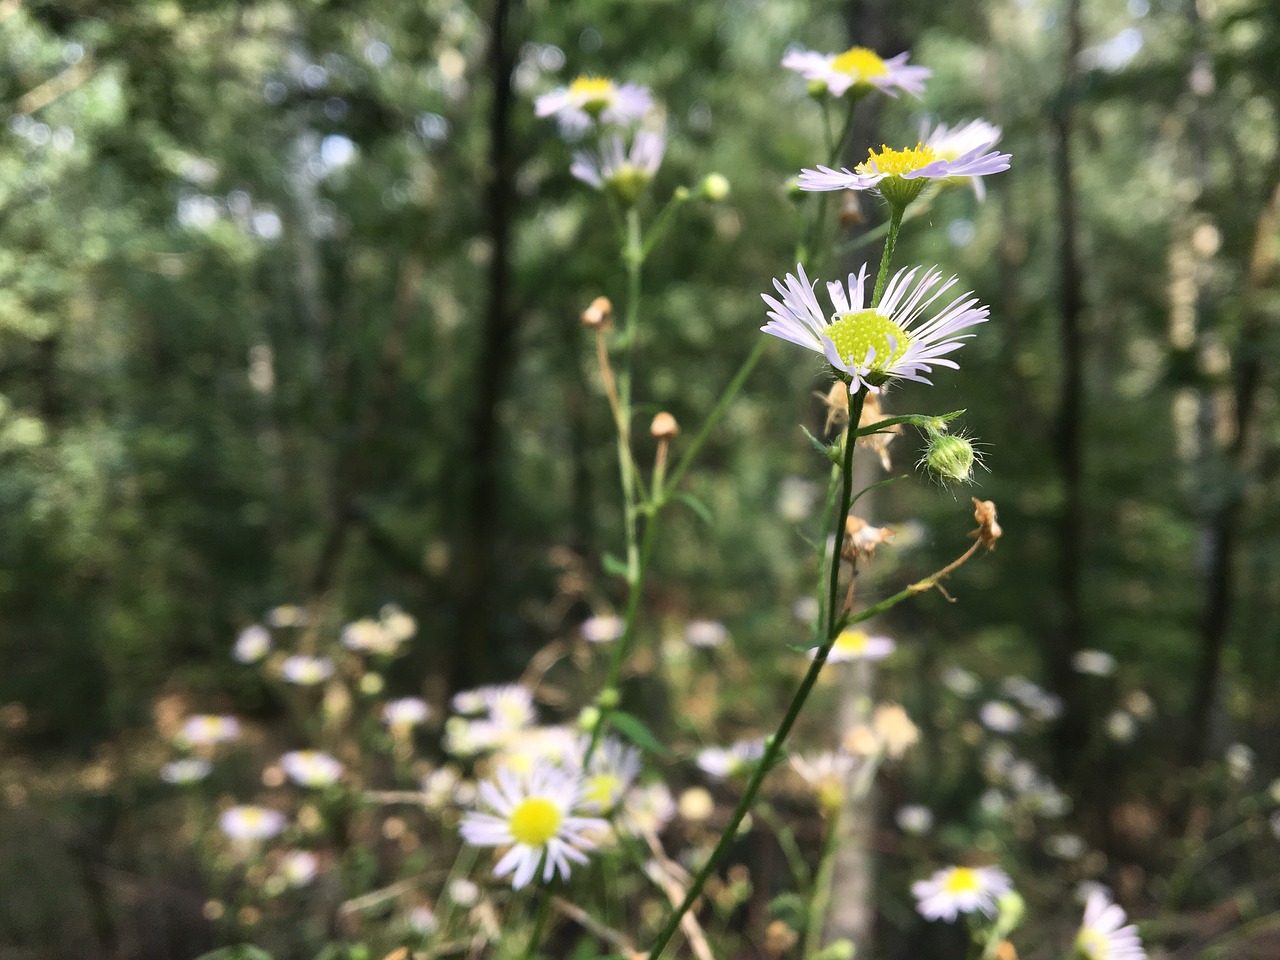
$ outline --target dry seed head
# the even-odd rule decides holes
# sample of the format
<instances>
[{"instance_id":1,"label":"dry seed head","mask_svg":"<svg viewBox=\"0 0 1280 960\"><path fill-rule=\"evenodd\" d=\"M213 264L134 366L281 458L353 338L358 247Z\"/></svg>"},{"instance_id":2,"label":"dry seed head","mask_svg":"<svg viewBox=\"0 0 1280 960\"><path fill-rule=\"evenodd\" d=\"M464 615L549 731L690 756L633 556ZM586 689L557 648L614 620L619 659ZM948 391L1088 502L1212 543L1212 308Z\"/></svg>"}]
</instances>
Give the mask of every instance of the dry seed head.
<instances>
[{"instance_id":1,"label":"dry seed head","mask_svg":"<svg viewBox=\"0 0 1280 960\"><path fill-rule=\"evenodd\" d=\"M606 329L612 326L613 320L613 310L611 302L607 297L600 296L595 298L581 316L581 320L584 326L593 329Z\"/></svg>"},{"instance_id":2,"label":"dry seed head","mask_svg":"<svg viewBox=\"0 0 1280 960\"><path fill-rule=\"evenodd\" d=\"M997 520L997 511L996 506L992 500L981 501L976 498L971 498L975 506L974 516L979 525L978 529L969 533L970 537L976 539L989 550L993 548L996 542L1002 534L1002 530Z\"/></svg>"},{"instance_id":3,"label":"dry seed head","mask_svg":"<svg viewBox=\"0 0 1280 960\"><path fill-rule=\"evenodd\" d=\"M680 429L676 420L669 412L664 411L657 414L651 423L650 432L655 439L669 440L679 435Z\"/></svg>"}]
</instances>

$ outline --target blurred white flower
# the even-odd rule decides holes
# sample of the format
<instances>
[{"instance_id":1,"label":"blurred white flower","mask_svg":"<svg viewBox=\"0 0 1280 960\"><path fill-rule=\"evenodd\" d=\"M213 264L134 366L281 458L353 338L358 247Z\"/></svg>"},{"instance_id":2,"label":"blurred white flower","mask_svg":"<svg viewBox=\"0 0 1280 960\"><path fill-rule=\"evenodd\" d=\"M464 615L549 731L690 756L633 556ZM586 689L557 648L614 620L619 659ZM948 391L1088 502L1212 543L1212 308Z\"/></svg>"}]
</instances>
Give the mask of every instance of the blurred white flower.
<instances>
[{"instance_id":1,"label":"blurred white flower","mask_svg":"<svg viewBox=\"0 0 1280 960\"><path fill-rule=\"evenodd\" d=\"M828 661L832 663L851 662L862 660L877 661L885 658L894 652L896 645L892 639L884 636L870 636L864 631L853 628L847 628L838 635L828 655ZM811 659L816 656L816 647L809 654Z\"/></svg>"},{"instance_id":2,"label":"blurred white flower","mask_svg":"<svg viewBox=\"0 0 1280 960\"><path fill-rule=\"evenodd\" d=\"M197 758L184 758L167 763L160 769L160 777L164 782L172 784L188 784L200 781L208 777L213 767L208 760Z\"/></svg>"},{"instance_id":3,"label":"blurred white flower","mask_svg":"<svg viewBox=\"0 0 1280 960\"><path fill-rule=\"evenodd\" d=\"M607 735L593 753L587 769L582 794L582 805L584 809L606 815L616 807L640 771L640 753L638 749L627 745L615 737Z\"/></svg>"},{"instance_id":4,"label":"blurred white flower","mask_svg":"<svg viewBox=\"0 0 1280 960\"><path fill-rule=\"evenodd\" d=\"M1114 657L1110 654L1100 650L1090 649L1085 649L1076 652L1072 658L1072 666L1079 673L1103 677L1109 676L1114 673L1117 663Z\"/></svg>"},{"instance_id":5,"label":"blurred white flower","mask_svg":"<svg viewBox=\"0 0 1280 960\"><path fill-rule=\"evenodd\" d=\"M907 64L909 54L905 52L885 60L867 47L854 47L842 53L829 55L807 50L792 51L784 56L781 66L800 74L812 84L821 84L819 88L838 98L851 90L856 97L878 90L893 97L902 91L918 97L923 93L925 81L933 74L929 68Z\"/></svg>"},{"instance_id":6,"label":"blurred white flower","mask_svg":"<svg viewBox=\"0 0 1280 960\"><path fill-rule=\"evenodd\" d=\"M995 867L973 868L954 866L936 872L927 880L915 882L912 886L912 893L918 900L917 909L925 919L953 921L961 914L980 912L989 917L995 917L997 899L1012 889L1012 882L1003 871Z\"/></svg>"},{"instance_id":7,"label":"blurred white flower","mask_svg":"<svg viewBox=\"0 0 1280 960\"><path fill-rule=\"evenodd\" d=\"M318 858L313 852L298 850L294 850L285 854L280 863L278 872L289 887L297 888L310 884L317 874L319 862Z\"/></svg>"},{"instance_id":8,"label":"blurred white flower","mask_svg":"<svg viewBox=\"0 0 1280 960\"><path fill-rule=\"evenodd\" d=\"M1017 710L1005 701L989 701L980 708L979 718L984 726L994 732L1007 734L1016 732L1021 728L1022 719Z\"/></svg>"},{"instance_id":9,"label":"blurred white flower","mask_svg":"<svg viewBox=\"0 0 1280 960\"><path fill-rule=\"evenodd\" d=\"M724 779L744 775L749 772L754 764L764 754L764 743L761 738L745 741L740 741L727 748L710 747L699 751L696 758L697 766L705 773L717 779Z\"/></svg>"},{"instance_id":10,"label":"blurred white flower","mask_svg":"<svg viewBox=\"0 0 1280 960\"><path fill-rule=\"evenodd\" d=\"M1108 717L1106 723L1107 734L1112 741L1121 744L1126 744L1132 741L1137 735L1137 723L1132 715L1122 710L1114 710Z\"/></svg>"},{"instance_id":11,"label":"blurred white flower","mask_svg":"<svg viewBox=\"0 0 1280 960\"><path fill-rule=\"evenodd\" d=\"M639 120L653 107L653 98L648 88L634 84L616 84L612 79L583 75L567 86L538 97L535 102L535 113L539 118L555 116L563 134L579 133L597 123L626 125Z\"/></svg>"},{"instance_id":12,"label":"blurred white flower","mask_svg":"<svg viewBox=\"0 0 1280 960\"><path fill-rule=\"evenodd\" d=\"M394 731L403 733L414 727L425 723L430 715L430 709L425 701L417 697L405 697L389 701L383 706L382 715L384 723Z\"/></svg>"},{"instance_id":13,"label":"blurred white flower","mask_svg":"<svg viewBox=\"0 0 1280 960\"><path fill-rule=\"evenodd\" d=\"M901 830L905 833L918 836L926 834L932 829L934 822L933 814L928 807L917 804L911 804L900 807L895 815L895 821Z\"/></svg>"},{"instance_id":14,"label":"blurred white flower","mask_svg":"<svg viewBox=\"0 0 1280 960\"><path fill-rule=\"evenodd\" d=\"M233 840L243 842L252 842L268 839L277 835L283 831L287 822L284 815L274 810L254 805L240 805L229 808L219 816L219 825L223 833Z\"/></svg>"},{"instance_id":15,"label":"blurred white flower","mask_svg":"<svg viewBox=\"0 0 1280 960\"><path fill-rule=\"evenodd\" d=\"M1233 743L1226 748L1225 759L1229 775L1238 782L1243 782L1249 778L1254 768L1255 755L1253 750L1241 743Z\"/></svg>"},{"instance_id":16,"label":"blurred white flower","mask_svg":"<svg viewBox=\"0 0 1280 960\"><path fill-rule=\"evenodd\" d=\"M1087 847L1083 839L1079 835L1066 833L1053 835L1044 840L1044 848L1049 855L1062 860L1073 861L1080 859L1087 851Z\"/></svg>"},{"instance_id":17,"label":"blurred white flower","mask_svg":"<svg viewBox=\"0 0 1280 960\"><path fill-rule=\"evenodd\" d=\"M303 655L293 655L286 659L281 666L281 676L288 682L303 686L313 686L323 682L334 674L334 663L326 658Z\"/></svg>"},{"instance_id":18,"label":"blurred white flower","mask_svg":"<svg viewBox=\"0 0 1280 960\"><path fill-rule=\"evenodd\" d=\"M233 651L233 658L240 663L249 664L261 660L271 648L271 634L263 625L253 624L242 631L237 638Z\"/></svg>"},{"instance_id":19,"label":"blurred white flower","mask_svg":"<svg viewBox=\"0 0 1280 960\"><path fill-rule=\"evenodd\" d=\"M639 835L660 833L676 814L676 802L670 790L661 780L651 784L631 788L624 797L622 816L623 824L632 832Z\"/></svg>"},{"instance_id":20,"label":"blurred white flower","mask_svg":"<svg viewBox=\"0 0 1280 960\"><path fill-rule=\"evenodd\" d=\"M587 618L581 625L580 629L584 638L592 643L606 643L615 641L621 638L625 630L625 621L620 617L613 615L598 615Z\"/></svg>"},{"instance_id":21,"label":"blurred white flower","mask_svg":"<svg viewBox=\"0 0 1280 960\"><path fill-rule=\"evenodd\" d=\"M211 715L194 715L187 719L177 736L179 740L195 747L216 745L237 739L240 734L240 726L237 719L231 716Z\"/></svg>"},{"instance_id":22,"label":"blurred white flower","mask_svg":"<svg viewBox=\"0 0 1280 960\"><path fill-rule=\"evenodd\" d=\"M1112 902L1105 893L1094 891L1087 901L1082 922L1075 943L1077 952L1088 960L1145 960L1146 954L1138 934L1136 925L1125 925L1126 916L1123 910Z\"/></svg>"},{"instance_id":23,"label":"blurred white flower","mask_svg":"<svg viewBox=\"0 0 1280 960\"><path fill-rule=\"evenodd\" d=\"M713 648L721 645L728 639L728 631L724 624L718 621L706 619L694 619L687 624L685 634L687 642L692 646L700 648Z\"/></svg>"},{"instance_id":24,"label":"blurred white flower","mask_svg":"<svg viewBox=\"0 0 1280 960\"><path fill-rule=\"evenodd\" d=\"M344 767L337 759L326 753L315 750L290 751L281 757L280 765L290 779L300 786L317 788L333 785L342 775Z\"/></svg>"},{"instance_id":25,"label":"blurred white flower","mask_svg":"<svg viewBox=\"0 0 1280 960\"><path fill-rule=\"evenodd\" d=\"M944 686L955 695L967 699L973 697L980 689L980 683L976 676L960 667L952 665L947 667L944 671L941 679Z\"/></svg>"}]
</instances>

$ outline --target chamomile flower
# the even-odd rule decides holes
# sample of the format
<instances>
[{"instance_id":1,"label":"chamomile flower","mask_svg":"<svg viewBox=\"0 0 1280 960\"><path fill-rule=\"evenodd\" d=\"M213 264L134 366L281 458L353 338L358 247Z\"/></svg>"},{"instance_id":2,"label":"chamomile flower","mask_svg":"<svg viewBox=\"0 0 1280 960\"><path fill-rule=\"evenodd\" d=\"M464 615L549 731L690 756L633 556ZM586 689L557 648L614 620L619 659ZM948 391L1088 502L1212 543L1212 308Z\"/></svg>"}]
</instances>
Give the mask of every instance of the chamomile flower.
<instances>
[{"instance_id":1,"label":"chamomile flower","mask_svg":"<svg viewBox=\"0 0 1280 960\"><path fill-rule=\"evenodd\" d=\"M294 655L287 658L281 665L281 675L287 682L302 686L313 686L323 682L333 675L334 665L330 659L303 655Z\"/></svg>"},{"instance_id":2,"label":"chamomile flower","mask_svg":"<svg viewBox=\"0 0 1280 960\"><path fill-rule=\"evenodd\" d=\"M765 746L762 738L737 742L728 748L711 747L699 751L696 758L696 765L705 773L717 779L726 779L747 774L764 753Z\"/></svg>"},{"instance_id":3,"label":"chamomile flower","mask_svg":"<svg viewBox=\"0 0 1280 960\"><path fill-rule=\"evenodd\" d=\"M931 920L942 919L952 923L960 913L980 912L994 918L997 911L997 899L1012 889L1012 882L1003 871L995 867L974 868L954 866L936 872L927 880L915 882L911 891L918 901L917 910L925 918Z\"/></svg>"},{"instance_id":4,"label":"chamomile flower","mask_svg":"<svg viewBox=\"0 0 1280 960\"><path fill-rule=\"evenodd\" d=\"M857 762L852 755L842 752L828 751L807 756L797 754L790 757L791 766L814 792L815 797L821 809L831 812L839 809L843 801L846 783Z\"/></svg>"},{"instance_id":5,"label":"chamomile flower","mask_svg":"<svg viewBox=\"0 0 1280 960\"><path fill-rule=\"evenodd\" d=\"M874 308L869 307L867 265L856 275L850 273L847 286L839 282L827 282L827 292L835 311L828 317L821 308L802 265L798 265L798 278L790 274L773 284L782 299L765 294L769 320L762 331L826 356L833 367L850 378L850 392L864 388L876 395L888 380L896 378L931 383L922 375L936 365L958 368L946 355L960 348L971 334L960 332L988 320L988 309L969 293L956 298L934 316L924 320L923 313L956 282L956 277L943 281L943 274L934 267L921 273L918 267L900 269L886 284L880 304Z\"/></svg>"},{"instance_id":6,"label":"chamomile flower","mask_svg":"<svg viewBox=\"0 0 1280 960\"><path fill-rule=\"evenodd\" d=\"M283 814L271 809L253 805L242 805L229 808L219 816L219 825L223 833L232 840L248 843L272 838L283 831L287 821Z\"/></svg>"},{"instance_id":7,"label":"chamomile flower","mask_svg":"<svg viewBox=\"0 0 1280 960\"><path fill-rule=\"evenodd\" d=\"M253 624L242 631L237 638L233 651L233 658L240 663L249 664L261 660L269 651L271 647L271 634L263 625Z\"/></svg>"},{"instance_id":8,"label":"chamomile flower","mask_svg":"<svg viewBox=\"0 0 1280 960\"><path fill-rule=\"evenodd\" d=\"M991 150L1002 136L1002 129L982 119L976 119L964 124L949 126L940 122L932 131L922 130L922 143L944 160L956 160L975 151ZM985 187L980 176L971 176L970 183L978 200L985 199Z\"/></svg>"},{"instance_id":9,"label":"chamomile flower","mask_svg":"<svg viewBox=\"0 0 1280 960\"><path fill-rule=\"evenodd\" d=\"M280 764L285 773L299 786L316 788L330 786L340 778L344 769L342 763L330 755L321 751L311 750L290 751L281 757Z\"/></svg>"},{"instance_id":10,"label":"chamomile flower","mask_svg":"<svg viewBox=\"0 0 1280 960\"><path fill-rule=\"evenodd\" d=\"M492 722L505 729L519 729L532 725L536 718L532 695L527 688L518 684L483 687L480 691Z\"/></svg>"},{"instance_id":11,"label":"chamomile flower","mask_svg":"<svg viewBox=\"0 0 1280 960\"><path fill-rule=\"evenodd\" d=\"M498 769L495 780L482 782L479 787L480 799L486 810L469 812L462 818L461 831L464 841L475 846L509 847L494 869L495 877L511 876L512 887L519 890L533 879L541 864L541 879L545 882L558 875L567 880L571 871L570 863L586 864L586 852L595 846L588 833L607 829L608 823L600 818L575 816L582 798L583 782L577 774L548 765L540 765L522 777L504 767Z\"/></svg>"},{"instance_id":12,"label":"chamomile flower","mask_svg":"<svg viewBox=\"0 0 1280 960\"><path fill-rule=\"evenodd\" d=\"M607 191L626 207L633 205L651 181L661 164L665 151L666 141L665 134L659 131L642 130L635 132L629 151L622 135L613 134L605 138L597 151L578 151L569 170L574 177L598 190Z\"/></svg>"},{"instance_id":13,"label":"chamomile flower","mask_svg":"<svg viewBox=\"0 0 1280 960\"><path fill-rule=\"evenodd\" d=\"M866 47L854 47L842 53L829 55L805 50L789 52L782 60L782 66L801 74L805 79L837 97L851 91L856 97L877 90L895 97L900 90L918 97L924 92L924 82L933 74L929 68L907 64L908 56L905 52L886 60Z\"/></svg>"},{"instance_id":14,"label":"chamomile flower","mask_svg":"<svg viewBox=\"0 0 1280 960\"><path fill-rule=\"evenodd\" d=\"M1124 925L1126 916L1123 910L1112 902L1105 891L1095 889L1089 894L1081 926L1075 942L1076 953L1087 960L1145 960L1146 954L1138 935L1136 925Z\"/></svg>"},{"instance_id":15,"label":"chamomile flower","mask_svg":"<svg viewBox=\"0 0 1280 960\"><path fill-rule=\"evenodd\" d=\"M993 150L987 145L981 145L957 157L947 159L937 148L918 142L913 148L897 149L882 145L881 150L869 149L869 157L852 170L843 167L838 170L824 166L802 170L798 183L799 188L806 191L861 190L874 189L895 208L904 208L920 194L929 181L983 176L1007 170L1012 156Z\"/></svg>"},{"instance_id":16,"label":"chamomile flower","mask_svg":"<svg viewBox=\"0 0 1280 960\"><path fill-rule=\"evenodd\" d=\"M847 628L838 635L828 655L828 662L835 663L861 661L878 661L890 655L897 647L892 639L882 636L871 636L864 632L855 628ZM810 652L811 659L816 655L816 648Z\"/></svg>"},{"instance_id":17,"label":"chamomile flower","mask_svg":"<svg viewBox=\"0 0 1280 960\"><path fill-rule=\"evenodd\" d=\"M588 76L580 76L567 86L538 97L535 102L535 113L539 118L555 116L563 134L579 133L589 128L596 122L623 125L640 120L653 107L653 99L649 90L642 86L628 83L619 85L609 78Z\"/></svg>"},{"instance_id":18,"label":"chamomile flower","mask_svg":"<svg viewBox=\"0 0 1280 960\"><path fill-rule=\"evenodd\" d=\"M240 726L236 717L216 715L195 715L188 718L178 734L178 739L193 747L204 747L229 742L238 738L240 734Z\"/></svg>"},{"instance_id":19,"label":"chamomile flower","mask_svg":"<svg viewBox=\"0 0 1280 960\"><path fill-rule=\"evenodd\" d=\"M626 745L616 738L609 735L593 753L585 775L582 804L584 808L601 813L607 813L616 807L640 771L640 754L638 749Z\"/></svg>"},{"instance_id":20,"label":"chamomile flower","mask_svg":"<svg viewBox=\"0 0 1280 960\"><path fill-rule=\"evenodd\" d=\"M209 761L201 758L183 758L165 764L160 771L160 778L166 783L183 785L195 783L209 777L212 767Z\"/></svg>"}]
</instances>

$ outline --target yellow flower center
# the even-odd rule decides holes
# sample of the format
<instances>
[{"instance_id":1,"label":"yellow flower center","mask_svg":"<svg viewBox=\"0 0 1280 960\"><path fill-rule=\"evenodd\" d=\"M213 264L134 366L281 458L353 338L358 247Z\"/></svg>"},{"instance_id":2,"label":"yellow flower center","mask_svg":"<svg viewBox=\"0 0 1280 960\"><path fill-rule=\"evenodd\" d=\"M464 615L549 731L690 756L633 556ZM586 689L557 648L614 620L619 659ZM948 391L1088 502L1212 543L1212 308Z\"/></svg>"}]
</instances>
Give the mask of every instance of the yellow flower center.
<instances>
[{"instance_id":1,"label":"yellow flower center","mask_svg":"<svg viewBox=\"0 0 1280 960\"><path fill-rule=\"evenodd\" d=\"M569 88L570 96L578 102L582 109L594 115L606 108L614 99L616 92L615 84L608 78L584 76L573 81Z\"/></svg>"},{"instance_id":2,"label":"yellow flower center","mask_svg":"<svg viewBox=\"0 0 1280 960\"><path fill-rule=\"evenodd\" d=\"M944 891L949 894L955 896L980 892L981 888L977 872L969 868L957 867L951 871L944 884Z\"/></svg>"},{"instance_id":3,"label":"yellow flower center","mask_svg":"<svg viewBox=\"0 0 1280 960\"><path fill-rule=\"evenodd\" d=\"M869 639L867 633L857 630L848 629L841 632L836 641L835 647L845 652L855 655L864 653L867 647Z\"/></svg>"},{"instance_id":4,"label":"yellow flower center","mask_svg":"<svg viewBox=\"0 0 1280 960\"><path fill-rule=\"evenodd\" d=\"M899 150L883 145L878 153L873 149L868 150L869 156L867 160L857 166L857 172L865 174L883 173L892 176L898 176L918 170L938 160L943 159L935 149L918 142L916 146Z\"/></svg>"},{"instance_id":5,"label":"yellow flower center","mask_svg":"<svg viewBox=\"0 0 1280 960\"><path fill-rule=\"evenodd\" d=\"M621 780L615 775L611 773L601 773L589 778L583 798L598 805L602 810L611 807L621 787Z\"/></svg>"},{"instance_id":6,"label":"yellow flower center","mask_svg":"<svg viewBox=\"0 0 1280 960\"><path fill-rule=\"evenodd\" d=\"M1101 932L1091 929L1084 929L1079 932L1076 943L1077 951L1090 960L1105 960L1108 956L1108 944L1107 939Z\"/></svg>"},{"instance_id":7,"label":"yellow flower center","mask_svg":"<svg viewBox=\"0 0 1280 960\"><path fill-rule=\"evenodd\" d=\"M890 369L895 361L903 355L910 343L910 339L902 328L888 318L872 310L863 310L855 314L845 314L834 320L826 329L826 334L835 345L839 357L847 363L861 363L871 349L875 348L875 356L870 368L874 371L884 372ZM865 634L861 642L865 645Z\"/></svg>"},{"instance_id":8,"label":"yellow flower center","mask_svg":"<svg viewBox=\"0 0 1280 960\"><path fill-rule=\"evenodd\" d=\"M539 847L544 845L557 834L563 820L563 816L559 808L551 801L542 797L530 797L520 802L511 813L508 825L513 838L519 843L533 847Z\"/></svg>"},{"instance_id":9,"label":"yellow flower center","mask_svg":"<svg viewBox=\"0 0 1280 960\"><path fill-rule=\"evenodd\" d=\"M868 48L855 47L835 57L831 64L831 70L846 74L859 82L865 82L874 77L885 76L889 71L882 58Z\"/></svg>"}]
</instances>

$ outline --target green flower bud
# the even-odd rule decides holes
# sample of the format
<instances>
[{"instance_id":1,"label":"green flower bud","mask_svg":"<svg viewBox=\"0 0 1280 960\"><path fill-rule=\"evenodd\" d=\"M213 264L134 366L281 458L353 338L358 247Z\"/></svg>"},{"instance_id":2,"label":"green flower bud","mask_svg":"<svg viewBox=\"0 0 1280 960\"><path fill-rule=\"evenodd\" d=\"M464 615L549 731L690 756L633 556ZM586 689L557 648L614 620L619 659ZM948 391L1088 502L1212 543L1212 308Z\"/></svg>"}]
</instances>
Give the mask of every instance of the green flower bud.
<instances>
[{"instance_id":1,"label":"green flower bud","mask_svg":"<svg viewBox=\"0 0 1280 960\"><path fill-rule=\"evenodd\" d=\"M612 709L617 707L620 701L620 696L617 688L606 688L600 692L597 698L597 705L602 709Z\"/></svg>"},{"instance_id":2,"label":"green flower bud","mask_svg":"<svg viewBox=\"0 0 1280 960\"><path fill-rule=\"evenodd\" d=\"M581 709L577 722L580 729L586 731L590 731L594 729L600 718L600 710L593 706L588 706Z\"/></svg>"},{"instance_id":3,"label":"green flower bud","mask_svg":"<svg viewBox=\"0 0 1280 960\"><path fill-rule=\"evenodd\" d=\"M931 437L921 462L931 474L943 482L951 481L970 482L976 457L972 443L964 437L944 434L935 434Z\"/></svg>"},{"instance_id":4,"label":"green flower bud","mask_svg":"<svg viewBox=\"0 0 1280 960\"><path fill-rule=\"evenodd\" d=\"M720 173L711 173L704 178L700 186L700 192L705 199L714 202L720 202L727 198L731 190L730 181Z\"/></svg>"}]
</instances>

